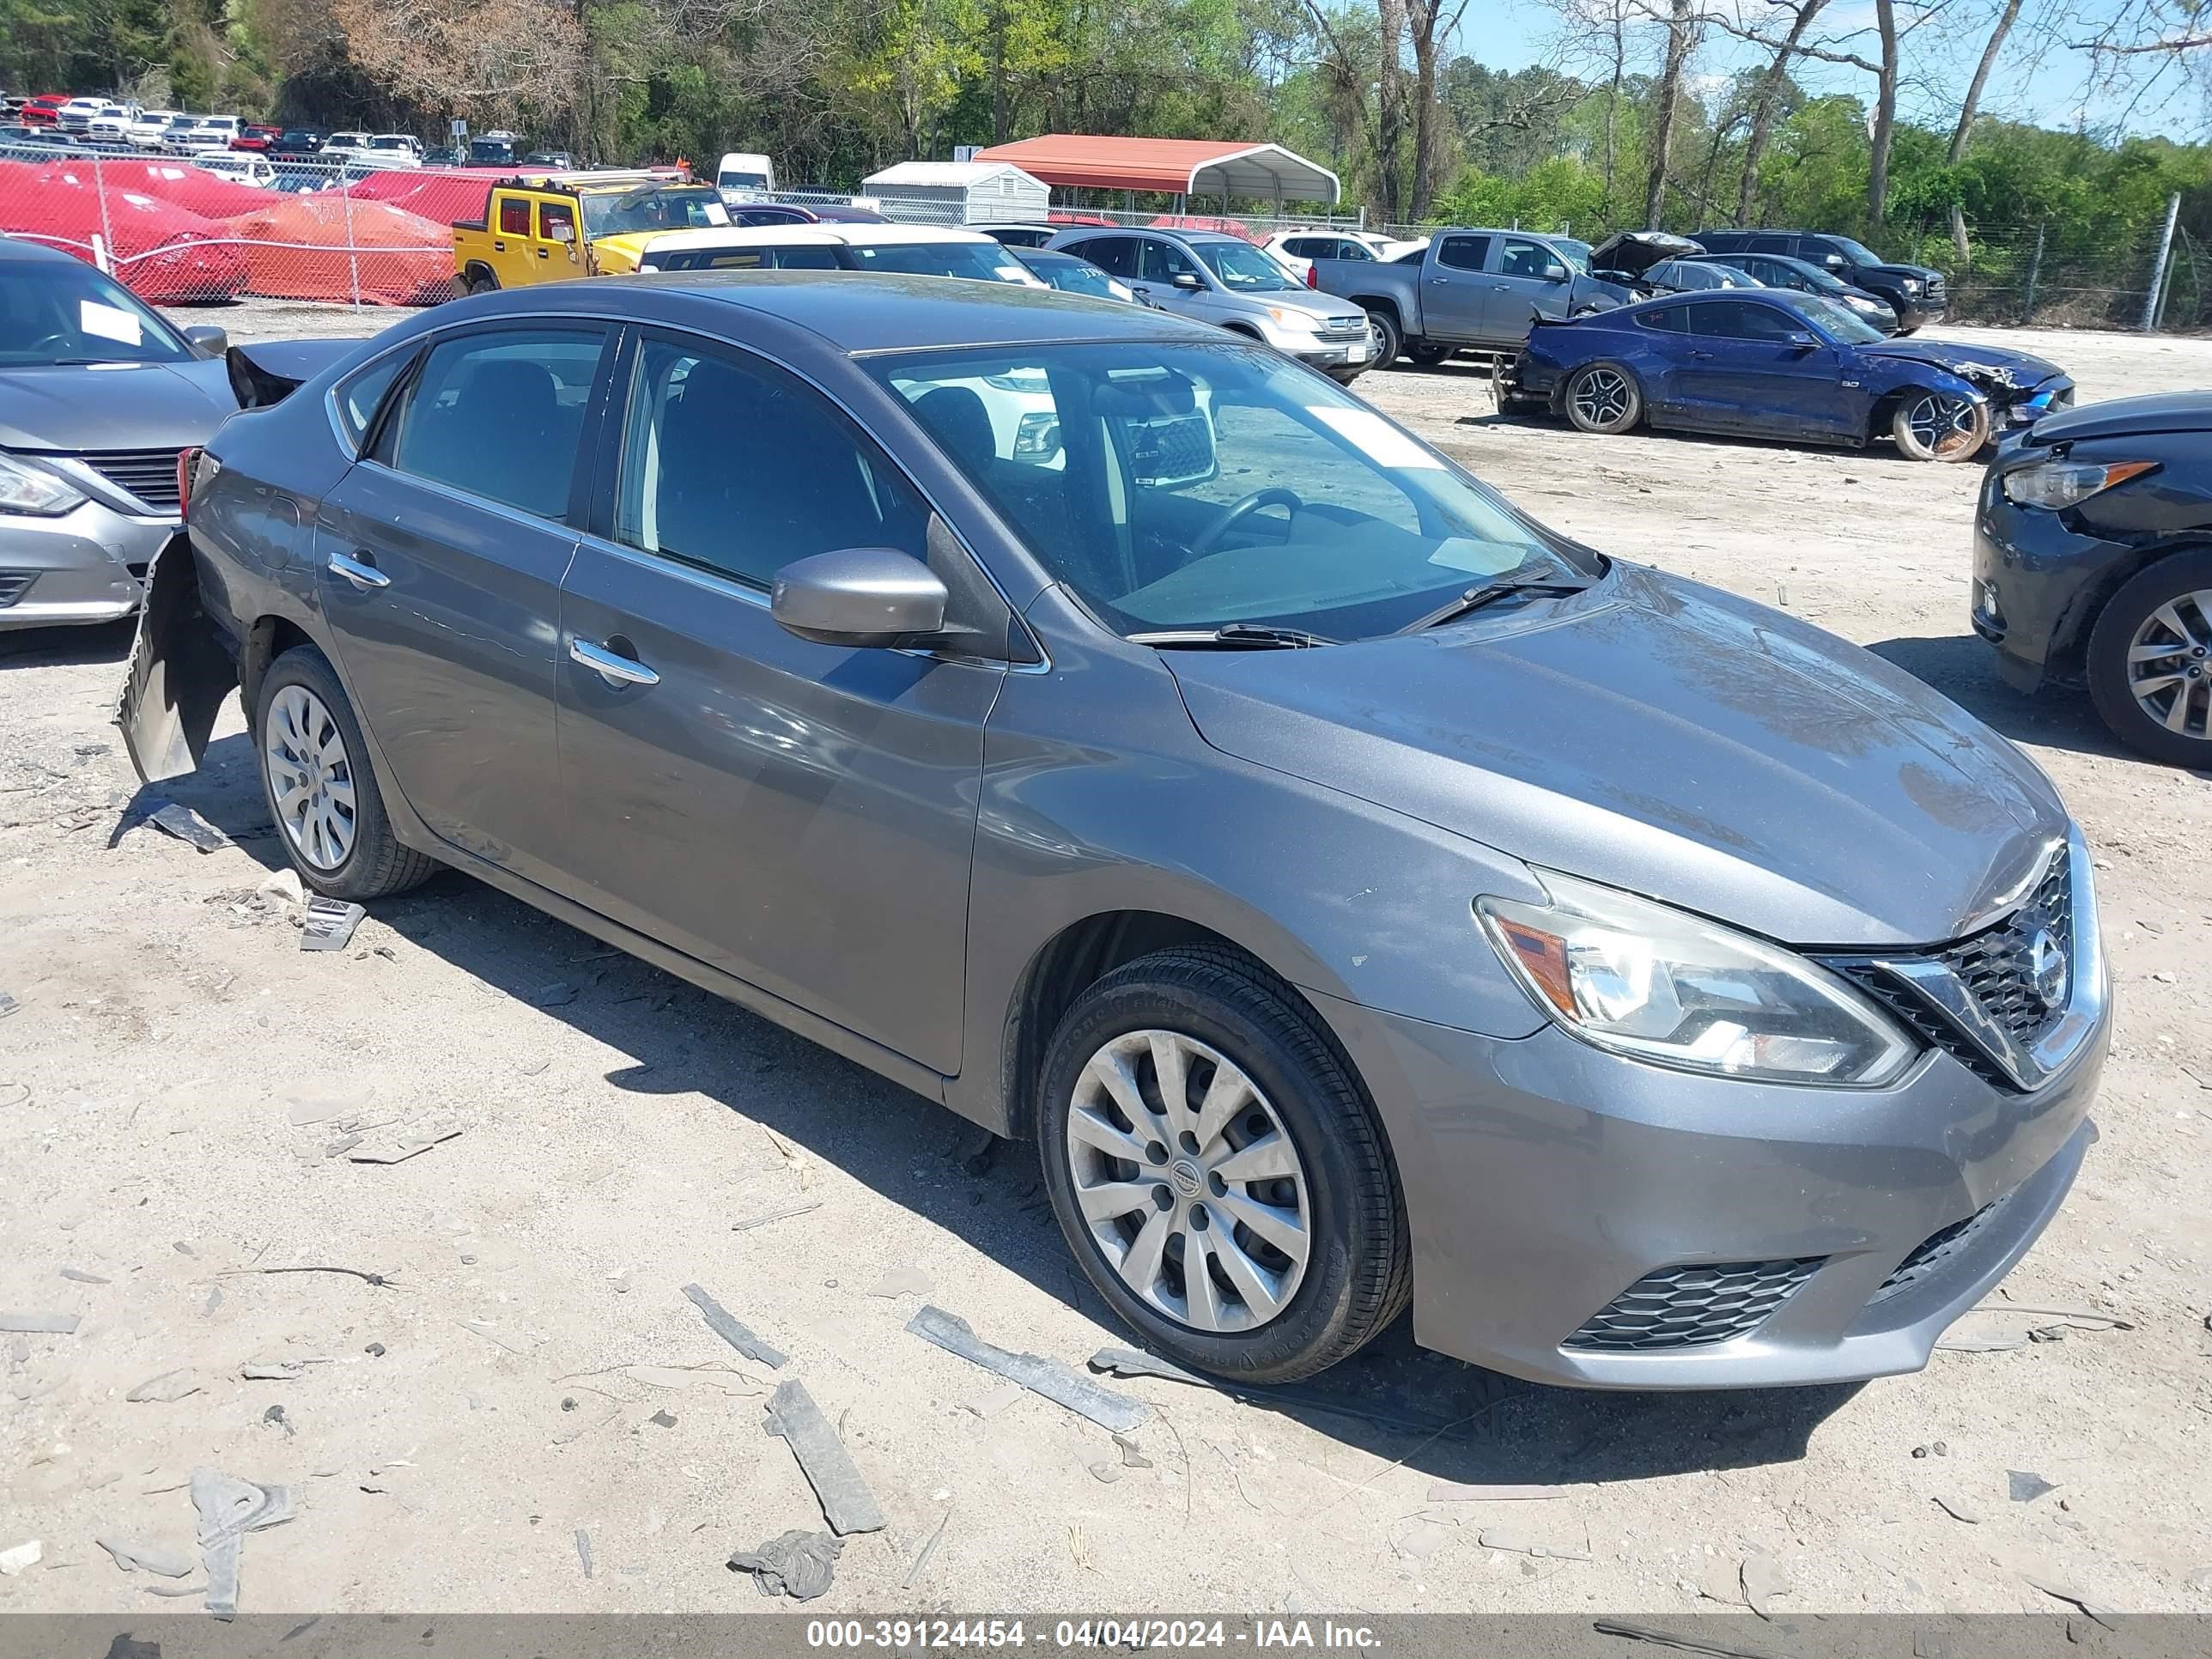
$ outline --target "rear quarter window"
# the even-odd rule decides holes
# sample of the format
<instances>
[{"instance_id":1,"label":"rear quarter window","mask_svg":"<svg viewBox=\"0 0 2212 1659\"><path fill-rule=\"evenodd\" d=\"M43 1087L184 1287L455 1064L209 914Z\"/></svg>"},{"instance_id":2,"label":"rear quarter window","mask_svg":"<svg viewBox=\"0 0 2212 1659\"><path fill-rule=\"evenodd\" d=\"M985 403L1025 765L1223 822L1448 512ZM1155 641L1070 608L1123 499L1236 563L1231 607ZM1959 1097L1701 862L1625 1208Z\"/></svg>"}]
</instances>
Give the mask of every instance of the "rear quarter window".
<instances>
[{"instance_id":1,"label":"rear quarter window","mask_svg":"<svg viewBox=\"0 0 2212 1659\"><path fill-rule=\"evenodd\" d=\"M1677 305L1655 308L1637 313L1634 319L1640 327L1661 332L1683 333L1687 331L1687 307Z\"/></svg>"}]
</instances>

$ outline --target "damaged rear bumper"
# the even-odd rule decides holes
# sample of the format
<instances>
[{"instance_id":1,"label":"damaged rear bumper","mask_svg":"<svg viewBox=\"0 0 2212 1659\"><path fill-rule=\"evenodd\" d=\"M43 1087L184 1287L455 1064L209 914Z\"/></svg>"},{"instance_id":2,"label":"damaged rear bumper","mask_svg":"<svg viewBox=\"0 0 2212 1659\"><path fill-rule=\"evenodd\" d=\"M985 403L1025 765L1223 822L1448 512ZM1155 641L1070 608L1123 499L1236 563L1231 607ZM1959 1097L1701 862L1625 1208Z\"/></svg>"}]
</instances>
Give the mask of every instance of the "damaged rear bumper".
<instances>
[{"instance_id":1,"label":"damaged rear bumper","mask_svg":"<svg viewBox=\"0 0 2212 1659\"><path fill-rule=\"evenodd\" d=\"M203 606L197 557L187 541L179 537L155 557L148 575L146 596L115 720L141 781L150 783L188 774L198 768L224 697L237 686L236 644Z\"/></svg>"}]
</instances>

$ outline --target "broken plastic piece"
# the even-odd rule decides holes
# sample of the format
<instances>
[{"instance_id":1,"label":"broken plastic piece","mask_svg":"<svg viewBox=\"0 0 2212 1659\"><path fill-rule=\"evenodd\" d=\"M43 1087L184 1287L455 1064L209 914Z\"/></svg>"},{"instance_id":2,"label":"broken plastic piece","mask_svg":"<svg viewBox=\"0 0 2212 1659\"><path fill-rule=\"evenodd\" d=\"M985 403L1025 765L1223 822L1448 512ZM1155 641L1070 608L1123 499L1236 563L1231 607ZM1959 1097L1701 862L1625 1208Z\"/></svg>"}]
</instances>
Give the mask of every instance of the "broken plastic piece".
<instances>
[{"instance_id":1,"label":"broken plastic piece","mask_svg":"<svg viewBox=\"0 0 2212 1659\"><path fill-rule=\"evenodd\" d=\"M2057 1487L2033 1472L2007 1470L2008 1493L2011 1500L2017 1503L2031 1503Z\"/></svg>"},{"instance_id":2,"label":"broken plastic piece","mask_svg":"<svg viewBox=\"0 0 2212 1659\"><path fill-rule=\"evenodd\" d=\"M1589 1551L1530 1538L1510 1529L1485 1528L1479 1531L1479 1540L1485 1547L1528 1555L1534 1558L1589 1562L1595 1559Z\"/></svg>"},{"instance_id":3,"label":"broken plastic piece","mask_svg":"<svg viewBox=\"0 0 2212 1659\"><path fill-rule=\"evenodd\" d=\"M726 1310L697 1284L684 1285L681 1292L699 1308L705 1321L714 1332L740 1353L772 1369L780 1369L787 1363L787 1356L756 1335Z\"/></svg>"},{"instance_id":4,"label":"broken plastic piece","mask_svg":"<svg viewBox=\"0 0 2212 1659\"><path fill-rule=\"evenodd\" d=\"M886 1523L883 1514L839 1437L801 1382L793 1380L781 1383L769 1401L766 1432L786 1439L822 1504L824 1516L832 1530L841 1535L881 1530Z\"/></svg>"},{"instance_id":5,"label":"broken plastic piece","mask_svg":"<svg viewBox=\"0 0 2212 1659\"><path fill-rule=\"evenodd\" d=\"M2117 1629L2115 1611L2099 1603L2092 1602L2086 1595L2060 1580L2041 1577L2033 1572L2023 1572L2022 1577L2032 1587L2053 1598L2071 1603L2094 1620L2109 1629Z\"/></svg>"},{"instance_id":6,"label":"broken plastic piece","mask_svg":"<svg viewBox=\"0 0 2212 1659\"><path fill-rule=\"evenodd\" d=\"M174 837L183 841L204 854L235 845L229 836L210 823L188 806L169 801L148 815L147 821Z\"/></svg>"},{"instance_id":7,"label":"broken plastic piece","mask_svg":"<svg viewBox=\"0 0 2212 1659\"><path fill-rule=\"evenodd\" d=\"M56 1312L19 1312L0 1311L0 1332L71 1334L75 1333L80 1322L78 1315Z\"/></svg>"},{"instance_id":8,"label":"broken plastic piece","mask_svg":"<svg viewBox=\"0 0 2212 1659\"><path fill-rule=\"evenodd\" d=\"M818 1199L806 1199L783 1203L732 1224L731 1231L745 1231L782 1219L812 1212L821 1207L822 1200Z\"/></svg>"},{"instance_id":9,"label":"broken plastic piece","mask_svg":"<svg viewBox=\"0 0 2212 1659\"><path fill-rule=\"evenodd\" d=\"M0 1576L15 1577L42 1559L42 1543L33 1539L21 1545L0 1551Z\"/></svg>"},{"instance_id":10,"label":"broken plastic piece","mask_svg":"<svg viewBox=\"0 0 2212 1659\"><path fill-rule=\"evenodd\" d=\"M1772 1556L1756 1551L1747 1555L1741 1564L1741 1580L1746 1602L1763 1620L1772 1620L1771 1597L1790 1593L1794 1587L1785 1570Z\"/></svg>"},{"instance_id":11,"label":"broken plastic piece","mask_svg":"<svg viewBox=\"0 0 2212 1659\"><path fill-rule=\"evenodd\" d=\"M889 1269L866 1293L872 1298L894 1299L903 1295L929 1296L933 1290L933 1281L927 1273L911 1265L901 1265Z\"/></svg>"},{"instance_id":12,"label":"broken plastic piece","mask_svg":"<svg viewBox=\"0 0 2212 1659\"><path fill-rule=\"evenodd\" d=\"M188 1577L197 1569L193 1559L188 1552L164 1547L120 1536L100 1536L94 1540L114 1559L116 1565L126 1573L142 1570L167 1578L178 1579Z\"/></svg>"},{"instance_id":13,"label":"broken plastic piece","mask_svg":"<svg viewBox=\"0 0 2212 1659\"><path fill-rule=\"evenodd\" d=\"M916 1555L902 1580L902 1588L911 1589L934 1553L949 1522L951 1511L950 1507Z\"/></svg>"},{"instance_id":14,"label":"broken plastic piece","mask_svg":"<svg viewBox=\"0 0 2212 1659\"><path fill-rule=\"evenodd\" d=\"M459 1136L463 1131L459 1125L430 1128L402 1139L390 1147L363 1152L355 1151L349 1154L349 1161L357 1164L391 1165L404 1162L437 1145Z\"/></svg>"},{"instance_id":15,"label":"broken plastic piece","mask_svg":"<svg viewBox=\"0 0 2212 1659\"><path fill-rule=\"evenodd\" d=\"M224 1475L213 1468L193 1469L191 1480L191 1499L198 1516L198 1539L207 1570L206 1610L219 1619L233 1619L238 1610L240 1559L244 1534L291 1520L295 1512L290 1490L282 1486L264 1486Z\"/></svg>"},{"instance_id":16,"label":"broken plastic piece","mask_svg":"<svg viewBox=\"0 0 2212 1659\"><path fill-rule=\"evenodd\" d=\"M190 1369L178 1369L153 1376L130 1390L125 1398L127 1401L136 1403L155 1402L172 1403L200 1391L202 1384Z\"/></svg>"},{"instance_id":17,"label":"broken plastic piece","mask_svg":"<svg viewBox=\"0 0 2212 1659\"><path fill-rule=\"evenodd\" d=\"M980 1339L964 1320L930 1304L919 1310L905 1328L958 1357L997 1373L1093 1421L1110 1432L1130 1433L1151 1416L1151 1408L1144 1403L1106 1389L1054 1361L1036 1355L1010 1352Z\"/></svg>"},{"instance_id":18,"label":"broken plastic piece","mask_svg":"<svg viewBox=\"0 0 2212 1659\"><path fill-rule=\"evenodd\" d=\"M1124 1377L1153 1376L1216 1389L1248 1403L1273 1409L1293 1407L1337 1415L1367 1422L1407 1434L1467 1438L1479 1413L1449 1419L1431 1417L1410 1411L1371 1406L1340 1398L1323 1389L1300 1384L1279 1384L1251 1389L1198 1374L1143 1352L1120 1346L1108 1346L1090 1357L1090 1369Z\"/></svg>"},{"instance_id":19,"label":"broken plastic piece","mask_svg":"<svg viewBox=\"0 0 2212 1659\"><path fill-rule=\"evenodd\" d=\"M763 1595L784 1595L802 1601L817 1598L830 1587L836 1563L842 1547L842 1540L826 1534L793 1529L750 1552L733 1553L726 1565L732 1571L751 1573Z\"/></svg>"},{"instance_id":20,"label":"broken plastic piece","mask_svg":"<svg viewBox=\"0 0 2212 1659\"><path fill-rule=\"evenodd\" d=\"M309 901L300 937L300 949L309 951L329 951L343 950L367 913L362 904L319 896Z\"/></svg>"},{"instance_id":21,"label":"broken plastic piece","mask_svg":"<svg viewBox=\"0 0 2212 1659\"><path fill-rule=\"evenodd\" d=\"M586 1528L579 1528L574 1530L574 1540L584 1577L588 1580L595 1577L595 1570L589 1533Z\"/></svg>"}]
</instances>

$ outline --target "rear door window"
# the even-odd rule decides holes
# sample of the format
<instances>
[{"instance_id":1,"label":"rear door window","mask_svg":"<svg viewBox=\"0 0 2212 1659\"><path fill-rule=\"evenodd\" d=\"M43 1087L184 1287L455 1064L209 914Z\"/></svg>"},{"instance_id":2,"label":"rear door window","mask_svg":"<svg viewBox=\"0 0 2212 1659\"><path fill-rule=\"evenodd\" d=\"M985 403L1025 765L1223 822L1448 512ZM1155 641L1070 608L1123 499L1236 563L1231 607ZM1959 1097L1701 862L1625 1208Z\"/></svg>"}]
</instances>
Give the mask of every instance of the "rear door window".
<instances>
[{"instance_id":1,"label":"rear door window","mask_svg":"<svg viewBox=\"0 0 2212 1659\"><path fill-rule=\"evenodd\" d=\"M1778 235L1757 235L1749 240L1749 250L1755 252L1786 255L1791 252L1790 237Z\"/></svg>"},{"instance_id":2,"label":"rear door window","mask_svg":"<svg viewBox=\"0 0 2212 1659\"><path fill-rule=\"evenodd\" d=\"M502 234L528 235L530 228L530 203L526 198L502 196L498 200L498 229Z\"/></svg>"},{"instance_id":3,"label":"rear door window","mask_svg":"<svg viewBox=\"0 0 2212 1659\"><path fill-rule=\"evenodd\" d=\"M1487 236L1457 235L1443 237L1437 250L1437 263L1456 270L1479 271L1484 269L1490 241Z\"/></svg>"},{"instance_id":4,"label":"rear door window","mask_svg":"<svg viewBox=\"0 0 2212 1659\"><path fill-rule=\"evenodd\" d=\"M1137 279L1139 244L1136 238L1120 236L1104 236L1076 245L1071 251L1113 276L1127 280Z\"/></svg>"},{"instance_id":5,"label":"rear door window","mask_svg":"<svg viewBox=\"0 0 2212 1659\"><path fill-rule=\"evenodd\" d=\"M376 459L398 471L550 520L570 521L571 491L587 405L605 343L605 331L591 327L492 329L448 338L431 349L400 406L379 436Z\"/></svg>"}]
</instances>

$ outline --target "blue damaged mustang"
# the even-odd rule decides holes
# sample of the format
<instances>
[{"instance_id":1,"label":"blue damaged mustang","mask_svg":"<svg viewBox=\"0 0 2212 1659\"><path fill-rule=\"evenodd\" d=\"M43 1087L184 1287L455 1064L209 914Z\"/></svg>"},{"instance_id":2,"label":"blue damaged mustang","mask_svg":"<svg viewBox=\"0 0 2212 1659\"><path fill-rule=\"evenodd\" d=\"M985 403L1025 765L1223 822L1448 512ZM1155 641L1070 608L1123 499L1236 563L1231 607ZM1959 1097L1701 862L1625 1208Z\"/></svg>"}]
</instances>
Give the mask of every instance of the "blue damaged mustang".
<instances>
[{"instance_id":1,"label":"blue damaged mustang","mask_svg":"<svg viewBox=\"0 0 2212 1659\"><path fill-rule=\"evenodd\" d=\"M1863 447L1887 436L1910 459L1963 463L1981 453L1995 434L2071 404L2075 385L2055 364L2024 353L1978 344L1888 338L1849 310L1819 295L1773 289L1674 295L1537 328L1499 387L1500 407L1509 412L1553 411L1584 431L1612 434L1649 425Z\"/></svg>"}]
</instances>

